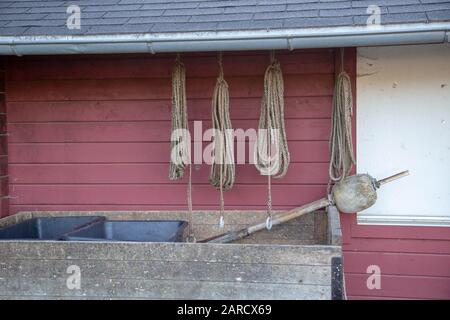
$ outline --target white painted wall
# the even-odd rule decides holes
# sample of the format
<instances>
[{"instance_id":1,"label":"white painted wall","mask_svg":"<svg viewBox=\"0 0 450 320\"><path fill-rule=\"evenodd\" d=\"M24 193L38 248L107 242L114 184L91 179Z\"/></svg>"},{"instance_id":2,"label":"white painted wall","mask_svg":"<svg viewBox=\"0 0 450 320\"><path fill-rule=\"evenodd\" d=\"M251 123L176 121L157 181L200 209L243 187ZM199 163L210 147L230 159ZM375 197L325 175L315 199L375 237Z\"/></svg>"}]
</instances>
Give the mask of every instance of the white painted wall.
<instances>
[{"instance_id":1,"label":"white painted wall","mask_svg":"<svg viewBox=\"0 0 450 320\"><path fill-rule=\"evenodd\" d=\"M423 45L411 46L364 48L358 48L357 68L358 72L357 83L357 168L359 173L367 172L379 179L406 169L410 170L410 176L387 185L379 190L377 203L372 207L358 214L358 223L383 224L450 225L450 45Z\"/></svg>"}]
</instances>

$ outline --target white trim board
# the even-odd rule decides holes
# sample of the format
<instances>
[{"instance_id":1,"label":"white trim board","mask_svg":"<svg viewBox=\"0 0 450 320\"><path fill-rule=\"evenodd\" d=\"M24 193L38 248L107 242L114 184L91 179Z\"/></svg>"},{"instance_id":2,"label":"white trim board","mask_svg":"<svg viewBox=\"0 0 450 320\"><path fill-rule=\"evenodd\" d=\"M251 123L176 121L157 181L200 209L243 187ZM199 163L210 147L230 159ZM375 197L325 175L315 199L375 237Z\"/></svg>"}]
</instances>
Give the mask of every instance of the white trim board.
<instances>
[{"instance_id":1,"label":"white trim board","mask_svg":"<svg viewBox=\"0 0 450 320\"><path fill-rule=\"evenodd\" d=\"M423 226L446 227L450 227L450 217L446 216L415 216L393 215L384 215L362 214L357 214L357 223L360 225L376 225L399 226Z\"/></svg>"}]
</instances>

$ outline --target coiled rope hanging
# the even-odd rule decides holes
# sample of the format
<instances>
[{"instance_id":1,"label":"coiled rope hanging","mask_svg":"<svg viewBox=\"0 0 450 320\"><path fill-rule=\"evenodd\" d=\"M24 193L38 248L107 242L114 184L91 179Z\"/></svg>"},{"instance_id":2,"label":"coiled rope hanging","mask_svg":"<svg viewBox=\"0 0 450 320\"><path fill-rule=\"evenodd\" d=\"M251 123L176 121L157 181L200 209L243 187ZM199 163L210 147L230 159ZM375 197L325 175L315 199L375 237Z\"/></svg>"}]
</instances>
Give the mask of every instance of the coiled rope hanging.
<instances>
[{"instance_id":1,"label":"coiled rope hanging","mask_svg":"<svg viewBox=\"0 0 450 320\"><path fill-rule=\"evenodd\" d=\"M219 73L213 95L212 106L212 125L215 133L214 142L214 155L209 178L211 184L220 190L220 216L219 227L224 228L224 199L223 192L231 189L234 183L235 179L234 150L233 149L232 128L229 111L229 96L228 85L224 78L222 59L222 53L219 53L218 61L219 67Z\"/></svg>"},{"instance_id":2,"label":"coiled rope hanging","mask_svg":"<svg viewBox=\"0 0 450 320\"><path fill-rule=\"evenodd\" d=\"M339 74L336 79L333 99L332 114L332 126L329 146L330 156L329 176L331 181L337 182L345 178L350 172L355 162L353 150L352 133L351 118L353 114L353 101L350 76L344 71L344 50L340 49L341 65L341 69Z\"/></svg>"},{"instance_id":3,"label":"coiled rope hanging","mask_svg":"<svg viewBox=\"0 0 450 320\"><path fill-rule=\"evenodd\" d=\"M189 234L188 241L195 242L195 237L192 228L192 170L190 158L190 143L188 131L188 117L187 112L186 89L185 83L186 79L186 74L184 64L181 62L179 53L177 55L172 73L172 119L171 154L169 173L169 179L176 180L183 178L185 167L189 164L189 172L187 193L188 215L188 232Z\"/></svg>"},{"instance_id":4,"label":"coiled rope hanging","mask_svg":"<svg viewBox=\"0 0 450 320\"><path fill-rule=\"evenodd\" d=\"M171 155L169 173L169 179L173 180L177 180L183 177L184 171L187 164L186 136L185 134L188 129L187 110L187 106L185 88L185 69L184 65L181 61L179 55L177 55L172 73L172 118Z\"/></svg>"},{"instance_id":5,"label":"coiled rope hanging","mask_svg":"<svg viewBox=\"0 0 450 320\"><path fill-rule=\"evenodd\" d=\"M267 229L271 229L272 225L272 201L271 178L272 174L276 178L283 178L287 172L290 161L290 155L288 147L285 129L284 114L284 85L282 72L280 63L275 57L274 50L270 54L270 64L265 71L264 82L264 94L262 99L259 123L258 145L255 149L256 153L255 165L261 174L267 175L268 181L268 199L267 203L268 213L266 224ZM272 144L276 148L272 153Z\"/></svg>"}]
</instances>

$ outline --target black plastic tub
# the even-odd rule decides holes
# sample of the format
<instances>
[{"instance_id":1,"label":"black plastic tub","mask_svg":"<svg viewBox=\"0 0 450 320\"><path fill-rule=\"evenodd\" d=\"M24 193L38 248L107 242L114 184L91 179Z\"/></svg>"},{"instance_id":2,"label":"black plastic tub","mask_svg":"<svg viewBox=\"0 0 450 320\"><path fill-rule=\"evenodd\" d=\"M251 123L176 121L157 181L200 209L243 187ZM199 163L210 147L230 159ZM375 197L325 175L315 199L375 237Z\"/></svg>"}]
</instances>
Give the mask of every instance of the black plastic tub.
<instances>
[{"instance_id":1,"label":"black plastic tub","mask_svg":"<svg viewBox=\"0 0 450 320\"><path fill-rule=\"evenodd\" d=\"M71 241L121 241L144 242L183 242L185 229L187 226L187 221L169 220L157 220L149 221L104 221L96 223L74 232L64 235L63 239Z\"/></svg>"},{"instance_id":2,"label":"black plastic tub","mask_svg":"<svg viewBox=\"0 0 450 320\"><path fill-rule=\"evenodd\" d=\"M71 216L69 217L50 217L34 218L0 229L0 240L60 240L64 234L65 234L104 220L106 218L99 216Z\"/></svg>"}]
</instances>

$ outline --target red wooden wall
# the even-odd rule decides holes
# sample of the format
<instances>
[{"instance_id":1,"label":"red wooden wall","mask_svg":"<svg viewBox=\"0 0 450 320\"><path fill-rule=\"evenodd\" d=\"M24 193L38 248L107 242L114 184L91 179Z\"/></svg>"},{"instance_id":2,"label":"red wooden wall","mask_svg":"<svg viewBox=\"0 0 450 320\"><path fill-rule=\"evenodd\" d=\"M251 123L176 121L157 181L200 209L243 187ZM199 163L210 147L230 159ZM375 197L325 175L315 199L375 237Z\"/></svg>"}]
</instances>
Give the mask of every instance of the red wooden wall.
<instances>
[{"instance_id":1,"label":"red wooden wall","mask_svg":"<svg viewBox=\"0 0 450 320\"><path fill-rule=\"evenodd\" d=\"M129 55L125 56L30 57L12 58L8 61L7 83L8 139L11 214L26 210L141 210L186 209L186 181L174 182L168 180L171 94L170 79L173 55ZM355 215L344 215L342 219L344 238L344 265L348 298L450 298L450 228L425 228L357 226ZM328 143L334 74L338 68L333 50L309 50L278 53L285 74L287 132L292 160L288 175L275 183L273 201L276 208L290 208L323 196L326 191L328 159ZM257 126L264 71L268 61L267 53L242 52L224 55L225 74L230 87L233 128L253 128ZM211 96L217 74L215 54L191 54L183 57L187 70L187 95L190 121L204 120L203 129L209 128ZM266 182L252 165L238 165L236 186L224 195L227 209L264 209L266 201ZM193 197L194 209L218 209L218 192L208 184L209 165L195 166ZM382 290L369 290L366 286L368 265L380 265L382 273ZM356 51L349 49L346 54L346 70L356 79Z\"/></svg>"},{"instance_id":2,"label":"red wooden wall","mask_svg":"<svg viewBox=\"0 0 450 320\"><path fill-rule=\"evenodd\" d=\"M8 77L9 160L11 203L11 213L26 210L111 210L186 209L186 181L174 182L168 180L168 164L170 148L171 71L174 55L140 56L43 57L12 59L9 64ZM278 208L292 207L323 196L327 180L328 142L334 74L334 50L311 50L300 52L279 54L285 77L286 111L287 132L292 159L289 175L275 182L273 193L274 206ZM263 85L263 76L269 60L268 53L225 54L224 69L231 96L231 117L234 128L257 128ZM187 94L192 131L192 120L204 120L203 129L209 129L211 97L218 71L216 54L191 55L182 57L187 69ZM237 178L235 187L224 195L227 209L248 208L264 208L266 201L266 179L258 174L253 165L237 165ZM208 183L209 165L196 165L193 175L193 200L195 209L218 209L219 193Z\"/></svg>"},{"instance_id":3,"label":"red wooden wall","mask_svg":"<svg viewBox=\"0 0 450 320\"><path fill-rule=\"evenodd\" d=\"M341 215L341 222L343 229L344 268L346 279L348 299L450 299L450 227L416 227L394 226L370 226L356 225L356 215ZM378 265L381 270L381 289L368 289L366 283L368 276L367 267L371 265Z\"/></svg>"}]
</instances>

